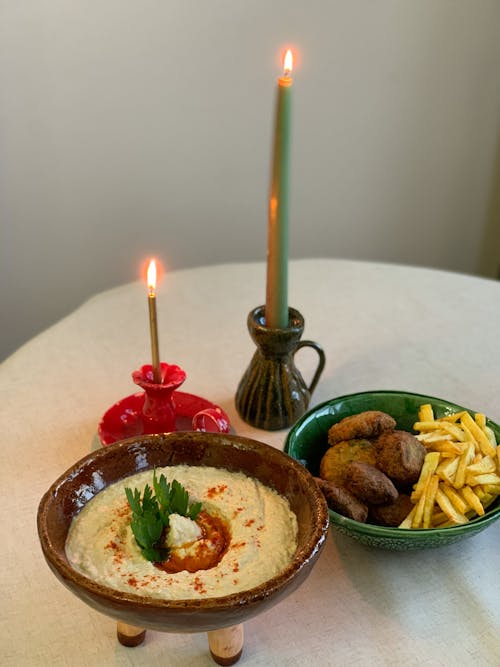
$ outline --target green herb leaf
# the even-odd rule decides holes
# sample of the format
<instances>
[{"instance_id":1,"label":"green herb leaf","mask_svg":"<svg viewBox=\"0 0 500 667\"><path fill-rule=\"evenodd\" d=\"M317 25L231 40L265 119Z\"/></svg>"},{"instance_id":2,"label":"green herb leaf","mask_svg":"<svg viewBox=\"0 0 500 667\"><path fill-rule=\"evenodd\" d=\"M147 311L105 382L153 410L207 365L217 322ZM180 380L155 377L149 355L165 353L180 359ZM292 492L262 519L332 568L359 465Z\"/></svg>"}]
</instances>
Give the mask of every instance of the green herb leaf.
<instances>
[{"instance_id":1,"label":"green herb leaf","mask_svg":"<svg viewBox=\"0 0 500 667\"><path fill-rule=\"evenodd\" d=\"M162 549L156 549L152 547L142 549L142 553L145 558L150 561L155 562L160 562L165 559L168 555L168 550ZM165 550L167 552L165 555Z\"/></svg>"},{"instance_id":2,"label":"green herb leaf","mask_svg":"<svg viewBox=\"0 0 500 667\"><path fill-rule=\"evenodd\" d=\"M170 507L170 498L171 488L163 474L162 473L159 479L156 476L156 470L154 470L153 477L153 486L159 506L159 510L165 525L168 525L168 517L171 512Z\"/></svg>"},{"instance_id":3,"label":"green herb leaf","mask_svg":"<svg viewBox=\"0 0 500 667\"><path fill-rule=\"evenodd\" d=\"M186 516L188 507L188 502L189 498L188 493L184 488L178 481L174 479L171 486L170 499L170 504L171 512Z\"/></svg>"},{"instance_id":4,"label":"green herb leaf","mask_svg":"<svg viewBox=\"0 0 500 667\"><path fill-rule=\"evenodd\" d=\"M142 510L141 511L140 498L140 493L136 488L133 492L131 488L126 488L125 491L129 504L133 512L137 514L141 514Z\"/></svg>"},{"instance_id":5,"label":"green herb leaf","mask_svg":"<svg viewBox=\"0 0 500 667\"><path fill-rule=\"evenodd\" d=\"M189 507L188 514L187 516L191 519L195 521L198 516L202 508L202 503L200 502L196 502L192 503Z\"/></svg>"},{"instance_id":6,"label":"green herb leaf","mask_svg":"<svg viewBox=\"0 0 500 667\"><path fill-rule=\"evenodd\" d=\"M158 504L155 498L154 498L152 489L146 484L143 495L142 506L143 512L151 511L152 512L157 512Z\"/></svg>"},{"instance_id":7,"label":"green herb leaf","mask_svg":"<svg viewBox=\"0 0 500 667\"><path fill-rule=\"evenodd\" d=\"M170 515L176 513L194 520L196 519L202 507L201 502L196 502L189 505L189 495L185 489L175 478L170 485L162 473L158 480L155 469L153 473L153 488L146 484L141 502L141 492L137 489L125 488L127 500L132 511L131 528L137 543L141 549L144 557L148 560L155 562L163 560L168 556L168 549L162 545L163 536L168 528Z\"/></svg>"},{"instance_id":8,"label":"green herb leaf","mask_svg":"<svg viewBox=\"0 0 500 667\"><path fill-rule=\"evenodd\" d=\"M163 522L159 519L155 513L148 511L139 517L133 516L131 523L131 527L137 542L143 548L153 547L161 537L163 530Z\"/></svg>"}]
</instances>

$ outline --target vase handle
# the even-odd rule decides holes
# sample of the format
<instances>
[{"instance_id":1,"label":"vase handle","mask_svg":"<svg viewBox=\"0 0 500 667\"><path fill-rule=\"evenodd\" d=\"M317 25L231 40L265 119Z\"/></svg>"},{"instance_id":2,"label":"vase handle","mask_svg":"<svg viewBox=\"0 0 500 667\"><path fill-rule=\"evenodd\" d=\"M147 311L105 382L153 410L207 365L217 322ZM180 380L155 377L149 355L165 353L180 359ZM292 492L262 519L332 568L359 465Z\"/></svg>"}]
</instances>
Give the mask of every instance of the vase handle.
<instances>
[{"instance_id":1,"label":"vase handle","mask_svg":"<svg viewBox=\"0 0 500 667\"><path fill-rule=\"evenodd\" d=\"M315 388L324 369L326 359L324 351L322 347L317 343L313 341L305 340L297 343L295 350L293 354L295 355L298 350L304 347L310 347L314 349L317 353L319 358L317 367L308 389L311 396Z\"/></svg>"}]
</instances>

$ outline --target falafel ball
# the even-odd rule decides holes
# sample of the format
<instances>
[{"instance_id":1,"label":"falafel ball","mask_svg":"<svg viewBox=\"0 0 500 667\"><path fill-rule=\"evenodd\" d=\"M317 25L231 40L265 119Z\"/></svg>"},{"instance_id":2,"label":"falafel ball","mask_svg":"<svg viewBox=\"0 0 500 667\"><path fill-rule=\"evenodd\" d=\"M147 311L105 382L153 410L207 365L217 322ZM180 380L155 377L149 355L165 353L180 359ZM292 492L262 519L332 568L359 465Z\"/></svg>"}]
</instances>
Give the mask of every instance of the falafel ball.
<instances>
[{"instance_id":1,"label":"falafel ball","mask_svg":"<svg viewBox=\"0 0 500 667\"><path fill-rule=\"evenodd\" d=\"M332 446L342 441L354 439L369 439L376 438L381 434L388 431L392 431L396 425L395 420L388 414L380 411L372 410L346 417L337 423L331 426L328 432L328 444Z\"/></svg>"},{"instance_id":2,"label":"falafel ball","mask_svg":"<svg viewBox=\"0 0 500 667\"><path fill-rule=\"evenodd\" d=\"M396 430L390 433L384 433L376 440L377 456L376 465L381 470L397 485L406 485L414 483L418 480L425 456L426 450L420 441L407 431Z\"/></svg>"},{"instance_id":3,"label":"falafel ball","mask_svg":"<svg viewBox=\"0 0 500 667\"><path fill-rule=\"evenodd\" d=\"M344 482L344 473L347 465L354 461L363 461L367 463L375 464L377 455L375 445L367 439L355 439L338 443L328 449L321 459L319 473L321 478L335 483L342 486Z\"/></svg>"},{"instance_id":4,"label":"falafel ball","mask_svg":"<svg viewBox=\"0 0 500 667\"><path fill-rule=\"evenodd\" d=\"M414 507L409 495L400 493L394 502L384 505L371 506L369 509L369 518L370 522L379 525L391 527L398 527Z\"/></svg>"},{"instance_id":5,"label":"falafel ball","mask_svg":"<svg viewBox=\"0 0 500 667\"><path fill-rule=\"evenodd\" d=\"M345 488L328 481L316 477L315 479L325 498L329 508L347 517L360 522L365 523L368 516L368 507Z\"/></svg>"},{"instance_id":6,"label":"falafel ball","mask_svg":"<svg viewBox=\"0 0 500 667\"><path fill-rule=\"evenodd\" d=\"M347 465L344 476L344 483L346 488L350 491L358 498L369 505L379 505L394 502L398 496L398 491L389 477L373 465L360 461L356 461Z\"/></svg>"}]
</instances>

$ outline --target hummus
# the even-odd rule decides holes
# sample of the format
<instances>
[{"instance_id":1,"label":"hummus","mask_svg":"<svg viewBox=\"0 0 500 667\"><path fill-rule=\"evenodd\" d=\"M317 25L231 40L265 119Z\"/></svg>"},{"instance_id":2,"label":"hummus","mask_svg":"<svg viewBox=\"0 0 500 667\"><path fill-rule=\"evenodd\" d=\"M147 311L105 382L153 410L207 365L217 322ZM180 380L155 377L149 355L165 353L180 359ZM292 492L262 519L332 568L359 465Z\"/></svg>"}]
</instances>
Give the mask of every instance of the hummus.
<instances>
[{"instance_id":1,"label":"hummus","mask_svg":"<svg viewBox=\"0 0 500 667\"><path fill-rule=\"evenodd\" d=\"M126 592L166 599L194 599L225 596L257 586L277 574L291 562L297 546L297 520L286 499L259 481L242 474L211 467L173 466L157 469L158 477L163 473L170 483L175 478L187 489L190 502L202 502L202 515L225 525L227 541L222 557L213 567L192 572L185 570L171 573L144 558L130 528L131 512L125 493L125 487L138 488L142 493L146 484L152 485L152 470L133 475L110 486L97 494L72 521L66 543L66 553L69 561L76 570L99 583ZM166 541L175 548L190 548L201 536L201 529L182 516L171 524L173 534Z\"/></svg>"}]
</instances>

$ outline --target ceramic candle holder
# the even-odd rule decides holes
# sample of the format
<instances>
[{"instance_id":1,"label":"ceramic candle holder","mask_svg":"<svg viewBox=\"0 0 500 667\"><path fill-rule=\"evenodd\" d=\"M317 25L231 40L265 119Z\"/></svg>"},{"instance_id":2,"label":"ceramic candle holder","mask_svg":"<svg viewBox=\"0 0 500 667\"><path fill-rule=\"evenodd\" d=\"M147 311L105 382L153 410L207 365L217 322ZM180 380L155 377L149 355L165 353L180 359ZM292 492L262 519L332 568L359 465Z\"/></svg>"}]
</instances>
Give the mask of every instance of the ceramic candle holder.
<instances>
[{"instance_id":1,"label":"ceramic candle holder","mask_svg":"<svg viewBox=\"0 0 500 667\"><path fill-rule=\"evenodd\" d=\"M304 329L304 319L299 311L289 307L289 325L285 328L265 327L265 306L259 306L249 313L247 323L250 335L257 347L253 357L239 384L235 399L237 411L244 421L255 427L270 431L288 428L307 411L311 397L325 365L325 354L320 345L312 341L300 339ZM318 353L318 364L311 382L308 387L294 362L294 357L297 351L304 347L312 347Z\"/></svg>"},{"instance_id":2,"label":"ceramic candle holder","mask_svg":"<svg viewBox=\"0 0 500 667\"><path fill-rule=\"evenodd\" d=\"M143 414L144 434L175 431L176 427L176 412L173 393L186 379L186 372L177 365L162 363L160 365L161 383L155 383L152 365L143 365L140 369L132 372L132 380L145 391L145 396L142 414Z\"/></svg>"},{"instance_id":3,"label":"ceramic candle holder","mask_svg":"<svg viewBox=\"0 0 500 667\"><path fill-rule=\"evenodd\" d=\"M132 373L132 380L143 390L121 399L110 407L103 416L99 424L98 435L102 445L107 446L122 439L143 435L187 430L228 433L230 429L229 418L221 407L199 396L179 391L178 389L186 379L186 372L177 365L161 362L160 367L161 383L155 383L153 365L144 365Z\"/></svg>"}]
</instances>

